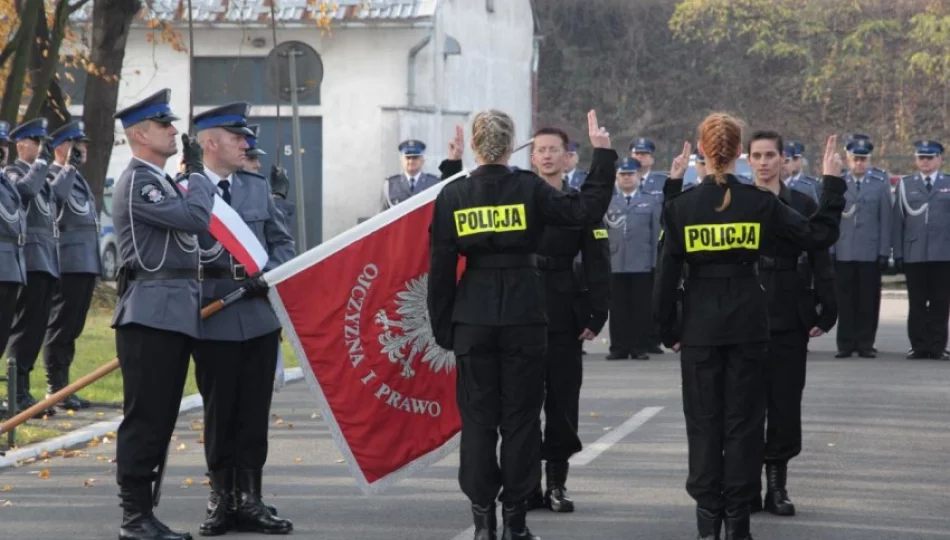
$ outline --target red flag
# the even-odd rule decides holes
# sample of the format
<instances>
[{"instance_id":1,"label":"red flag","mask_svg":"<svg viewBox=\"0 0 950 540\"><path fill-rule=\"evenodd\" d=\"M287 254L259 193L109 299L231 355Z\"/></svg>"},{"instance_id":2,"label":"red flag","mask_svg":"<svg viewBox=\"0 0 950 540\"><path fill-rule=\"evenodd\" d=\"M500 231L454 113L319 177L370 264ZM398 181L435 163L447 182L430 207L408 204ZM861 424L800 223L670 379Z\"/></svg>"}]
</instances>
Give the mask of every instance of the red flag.
<instances>
[{"instance_id":1,"label":"red flag","mask_svg":"<svg viewBox=\"0 0 950 540\"><path fill-rule=\"evenodd\" d=\"M291 342L335 440L362 490L367 493L374 493L420 469L438 461L455 449L461 424L456 402L455 355L435 345L426 304L429 258L429 230L435 198L449 179L370 219L264 275L271 288L270 299L282 321L285 334Z\"/></svg>"}]
</instances>

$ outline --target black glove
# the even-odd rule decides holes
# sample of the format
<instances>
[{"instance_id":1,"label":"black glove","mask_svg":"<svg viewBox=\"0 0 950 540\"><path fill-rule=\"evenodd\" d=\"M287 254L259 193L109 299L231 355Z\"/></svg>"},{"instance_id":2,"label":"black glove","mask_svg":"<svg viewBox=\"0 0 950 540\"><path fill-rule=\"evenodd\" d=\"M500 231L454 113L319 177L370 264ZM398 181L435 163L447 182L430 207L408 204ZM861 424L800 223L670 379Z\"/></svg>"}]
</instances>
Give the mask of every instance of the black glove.
<instances>
[{"instance_id":1,"label":"black glove","mask_svg":"<svg viewBox=\"0 0 950 540\"><path fill-rule=\"evenodd\" d=\"M289 192L290 184L289 178L285 169L280 168L275 164L271 166L270 181L272 194L280 195L282 198L286 199Z\"/></svg>"},{"instance_id":2,"label":"black glove","mask_svg":"<svg viewBox=\"0 0 950 540\"><path fill-rule=\"evenodd\" d=\"M895 273L897 274L901 274L904 272L903 265L903 259L901 258L895 258Z\"/></svg>"},{"instance_id":3,"label":"black glove","mask_svg":"<svg viewBox=\"0 0 950 540\"><path fill-rule=\"evenodd\" d=\"M37 159L45 160L48 164L53 162L52 156L54 155L52 144L52 140L48 137L41 138L39 143L40 147L40 151Z\"/></svg>"},{"instance_id":4,"label":"black glove","mask_svg":"<svg viewBox=\"0 0 950 540\"><path fill-rule=\"evenodd\" d=\"M887 272L889 268L889 258L885 256L879 256L878 259L879 269L883 272Z\"/></svg>"},{"instance_id":5,"label":"black glove","mask_svg":"<svg viewBox=\"0 0 950 540\"><path fill-rule=\"evenodd\" d=\"M245 290L245 298L266 298L269 290L269 286L263 278L262 274L258 274L255 276L250 278L244 282L243 287Z\"/></svg>"},{"instance_id":6,"label":"black glove","mask_svg":"<svg viewBox=\"0 0 950 540\"><path fill-rule=\"evenodd\" d=\"M183 146L183 161L185 164L185 174L189 175L194 173L203 174L204 169L203 162L203 151L197 140L190 137L186 134L182 134L181 138Z\"/></svg>"},{"instance_id":7,"label":"black glove","mask_svg":"<svg viewBox=\"0 0 950 540\"><path fill-rule=\"evenodd\" d=\"M74 146L71 150L68 160L68 164L78 169L82 163L82 153L79 148Z\"/></svg>"}]
</instances>

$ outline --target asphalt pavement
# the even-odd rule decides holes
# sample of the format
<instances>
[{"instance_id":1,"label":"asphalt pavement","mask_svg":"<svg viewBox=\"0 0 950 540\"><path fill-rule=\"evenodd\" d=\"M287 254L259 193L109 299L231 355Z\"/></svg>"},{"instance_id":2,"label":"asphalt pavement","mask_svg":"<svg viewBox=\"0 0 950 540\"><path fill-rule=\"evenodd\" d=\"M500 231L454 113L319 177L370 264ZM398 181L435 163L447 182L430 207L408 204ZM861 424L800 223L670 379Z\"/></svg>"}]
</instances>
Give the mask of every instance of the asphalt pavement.
<instances>
[{"instance_id":1,"label":"asphalt pavement","mask_svg":"<svg viewBox=\"0 0 950 540\"><path fill-rule=\"evenodd\" d=\"M762 513L753 517L753 533L758 540L819 540L950 539L950 465L950 362L906 360L906 299L885 298L875 359L834 359L834 334L812 341L804 408L804 452L790 464L789 489L799 515L785 519ZM605 361L606 344L599 340L587 347L580 430L586 449L574 459L568 485L578 511L563 516L540 510L529 515L529 525L543 539L695 539L693 502L685 492L686 443L677 355L669 352L646 361ZM457 453L376 497L363 497L332 441L306 385L298 381L275 396L270 435L270 456L265 472L265 499L296 524L293 536L311 539L411 540L448 540L471 538L469 505L457 486ZM109 438L70 457L56 456L0 472L0 537L32 540L116 538L120 514L115 483L114 444ZM197 533L208 491L204 480L203 448L199 441L201 412L181 416L158 515L171 526Z\"/></svg>"}]
</instances>

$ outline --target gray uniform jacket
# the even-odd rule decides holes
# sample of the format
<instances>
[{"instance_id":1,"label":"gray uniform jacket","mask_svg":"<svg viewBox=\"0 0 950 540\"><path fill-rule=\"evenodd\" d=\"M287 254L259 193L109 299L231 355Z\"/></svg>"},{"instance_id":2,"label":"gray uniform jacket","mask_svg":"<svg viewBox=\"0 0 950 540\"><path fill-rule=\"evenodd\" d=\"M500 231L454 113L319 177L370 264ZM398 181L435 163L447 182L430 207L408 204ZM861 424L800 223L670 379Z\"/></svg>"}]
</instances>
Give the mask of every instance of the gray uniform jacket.
<instances>
[{"instance_id":1,"label":"gray uniform jacket","mask_svg":"<svg viewBox=\"0 0 950 540\"><path fill-rule=\"evenodd\" d=\"M867 172L859 184L850 171L845 178L848 187L845 194L846 204L840 224L840 236L834 247L834 254L837 261L848 262L876 262L878 258L890 256L893 211L892 206L892 199L888 183L882 182Z\"/></svg>"},{"instance_id":2,"label":"gray uniform jacket","mask_svg":"<svg viewBox=\"0 0 950 540\"><path fill-rule=\"evenodd\" d=\"M381 206L381 210L386 210L420 192L438 183L440 178L431 174L425 173L420 173L419 177L413 189L410 189L410 184L405 174L394 175L386 179L383 184L383 190Z\"/></svg>"},{"instance_id":3,"label":"gray uniform jacket","mask_svg":"<svg viewBox=\"0 0 950 540\"><path fill-rule=\"evenodd\" d=\"M188 193L182 193L169 176L155 166L134 158L115 184L113 203L113 220L117 236L121 266L135 270L199 270L199 256L197 235L209 229L215 186L199 173L190 175ZM182 333L194 338L200 338L201 291L197 279L160 279L162 280L129 281L127 289L119 300L112 323L113 327L134 323L157 329Z\"/></svg>"},{"instance_id":4,"label":"gray uniform jacket","mask_svg":"<svg viewBox=\"0 0 950 540\"><path fill-rule=\"evenodd\" d=\"M26 266L24 250L26 235L26 224L25 217L20 196L14 184L4 174L0 172L0 282L10 282L24 284L26 280Z\"/></svg>"},{"instance_id":5,"label":"gray uniform jacket","mask_svg":"<svg viewBox=\"0 0 950 540\"><path fill-rule=\"evenodd\" d=\"M642 186L631 194L630 203L621 191L616 191L612 199L605 218L607 224L611 258L611 272L616 273L645 273L652 272L656 265L657 245L660 233L660 216L662 209L662 195L644 192Z\"/></svg>"},{"instance_id":6,"label":"gray uniform jacket","mask_svg":"<svg viewBox=\"0 0 950 540\"><path fill-rule=\"evenodd\" d=\"M20 159L5 169L7 176L16 186L21 198L23 208L26 214L27 237L24 251L28 272L44 272L56 278L60 275L58 256L58 231L55 226L58 201L64 200L71 189L76 175L76 170L71 167L62 169L47 181L49 166L38 161L31 165Z\"/></svg>"},{"instance_id":7,"label":"gray uniform jacket","mask_svg":"<svg viewBox=\"0 0 950 540\"><path fill-rule=\"evenodd\" d=\"M57 220L59 231L59 265L61 273L77 273L101 275L102 271L99 249L99 216L90 186L77 170L72 188L64 200L60 200ZM50 167L48 176L55 176L63 167L54 162Z\"/></svg>"},{"instance_id":8,"label":"gray uniform jacket","mask_svg":"<svg viewBox=\"0 0 950 540\"><path fill-rule=\"evenodd\" d=\"M938 172L934 173L931 192L927 191L921 173L903 177L898 184L893 212L893 257L908 263L950 261L950 177Z\"/></svg>"},{"instance_id":9,"label":"gray uniform jacket","mask_svg":"<svg viewBox=\"0 0 950 540\"><path fill-rule=\"evenodd\" d=\"M821 182L816 178L800 173L795 176L791 177L786 186L793 190L798 191L807 195L817 202L820 200L822 189Z\"/></svg>"},{"instance_id":10,"label":"gray uniform jacket","mask_svg":"<svg viewBox=\"0 0 950 540\"><path fill-rule=\"evenodd\" d=\"M294 240L283 224L284 217L278 210L270 193L270 187L265 177L246 171L238 171L230 176L231 206L241 217L268 252L269 260L263 270L267 271L293 258L295 254ZM201 339L221 341L244 341L264 335L282 328L273 308L266 298L245 298L203 321L201 325ZM241 287L241 282L234 277L243 278L243 268L207 231L198 236L201 249L201 263L205 272L226 271L232 277L222 278L205 276L201 284L202 300L206 303L222 298Z\"/></svg>"},{"instance_id":11,"label":"gray uniform jacket","mask_svg":"<svg viewBox=\"0 0 950 540\"><path fill-rule=\"evenodd\" d=\"M296 227L296 223L295 216L296 206L294 202L284 199L274 199L275 205L281 214L284 227L292 234Z\"/></svg>"},{"instance_id":12,"label":"gray uniform jacket","mask_svg":"<svg viewBox=\"0 0 950 540\"><path fill-rule=\"evenodd\" d=\"M649 192L653 192L662 194L665 183L668 178L668 174L661 172L651 171L641 179L640 189Z\"/></svg>"}]
</instances>

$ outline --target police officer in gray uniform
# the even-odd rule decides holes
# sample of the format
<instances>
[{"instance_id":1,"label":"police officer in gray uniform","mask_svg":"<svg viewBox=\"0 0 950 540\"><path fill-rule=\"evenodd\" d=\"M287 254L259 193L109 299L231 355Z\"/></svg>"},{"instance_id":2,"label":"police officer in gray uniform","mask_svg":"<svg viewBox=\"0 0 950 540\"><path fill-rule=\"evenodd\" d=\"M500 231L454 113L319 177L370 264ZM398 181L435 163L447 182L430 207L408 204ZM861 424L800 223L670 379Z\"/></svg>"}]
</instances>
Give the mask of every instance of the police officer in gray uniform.
<instances>
[{"instance_id":1,"label":"police officer in gray uniform","mask_svg":"<svg viewBox=\"0 0 950 540\"><path fill-rule=\"evenodd\" d=\"M26 232L25 214L21 207L21 199L15 185L8 179L4 173L0 171L0 352L5 350L9 337L18 294L26 282L27 274L24 251ZM9 133L9 123L0 120L0 168L6 163L7 149L6 144ZM0 413L5 412L7 406L5 402L0 407Z\"/></svg>"},{"instance_id":2,"label":"police officer in gray uniform","mask_svg":"<svg viewBox=\"0 0 950 540\"><path fill-rule=\"evenodd\" d=\"M662 195L665 182L669 178L667 173L651 171L654 164L654 154L656 147L655 143L651 139L645 138L638 138L630 143L630 147L631 157L640 162L640 175L642 179L639 188L648 193L652 193Z\"/></svg>"},{"instance_id":3,"label":"police officer in gray uniform","mask_svg":"<svg viewBox=\"0 0 950 540\"><path fill-rule=\"evenodd\" d=\"M579 160L578 152L579 146L577 142L570 142L567 148L568 152L567 157L569 169L564 172L565 181L571 188L579 190L581 186L587 178L587 172L577 167Z\"/></svg>"},{"instance_id":4,"label":"police officer in gray uniform","mask_svg":"<svg viewBox=\"0 0 950 540\"><path fill-rule=\"evenodd\" d=\"M283 217L283 225L292 235L295 223L292 219L295 212L295 204L287 199L290 185L286 170L273 164L271 168L269 179L271 188L271 195ZM248 128L254 133L245 137L249 147L245 152L244 170L261 175L262 164L259 158L267 153L258 146L260 130L260 125L249 125Z\"/></svg>"},{"instance_id":5,"label":"police officer in gray uniform","mask_svg":"<svg viewBox=\"0 0 950 540\"><path fill-rule=\"evenodd\" d=\"M220 299L243 287L246 291L244 298L201 323L201 338L195 345L196 381L204 401L204 448L213 493L209 502L210 513L200 528L201 535L214 536L233 530L271 534L287 534L294 528L289 520L276 517L261 500L262 470L267 457L267 436L281 325L267 298L268 286L260 275L250 275L225 247L206 232L199 235L202 273L202 298L205 303ZM264 177L243 169L248 135L253 135L246 122L250 104L236 101L194 116L194 126L203 151L204 175L217 185L220 197L238 213L268 252L269 259L263 270L267 271L294 257L294 243L270 194L270 187Z\"/></svg>"},{"instance_id":6,"label":"police officer in gray uniform","mask_svg":"<svg viewBox=\"0 0 950 540\"><path fill-rule=\"evenodd\" d=\"M44 361L47 373L47 397L69 385L69 369L74 358L76 341L82 333L98 276L102 273L99 251L99 224L94 195L88 183L77 169L72 189L58 205L57 224L59 231L59 259L60 279L55 286L44 345ZM72 121L51 134L56 159L49 169L49 176L56 176L71 157L78 158L77 168L85 161L87 138L82 121ZM70 395L58 405L63 409L76 410L90 407L90 402L75 395Z\"/></svg>"},{"instance_id":7,"label":"police officer in gray uniform","mask_svg":"<svg viewBox=\"0 0 950 540\"><path fill-rule=\"evenodd\" d=\"M403 173L391 176L384 181L383 188L381 210L384 211L439 182L441 178L421 171L424 164L424 154L426 146L423 142L416 140L406 140L399 144L398 149L402 155Z\"/></svg>"},{"instance_id":8,"label":"police officer in gray uniform","mask_svg":"<svg viewBox=\"0 0 950 540\"><path fill-rule=\"evenodd\" d=\"M804 171L804 162L803 155L805 148L801 142L791 141L785 144L785 154L788 159L787 165L787 169L790 175L786 182L787 187L793 190L801 192L812 198L817 202L820 198L821 192L821 182L816 178L807 175Z\"/></svg>"},{"instance_id":9,"label":"police officer in gray uniform","mask_svg":"<svg viewBox=\"0 0 950 540\"><path fill-rule=\"evenodd\" d=\"M651 304L654 270L656 265L657 245L660 234L659 220L662 207L662 196L645 190L639 173L641 165L635 158L625 157L618 164L616 189L605 217L611 253L610 314L609 322L610 346L607 360L620 360L630 358L638 360L649 360L646 352L655 345L654 319Z\"/></svg>"},{"instance_id":10,"label":"police officer in gray uniform","mask_svg":"<svg viewBox=\"0 0 950 540\"><path fill-rule=\"evenodd\" d=\"M41 350L52 303L54 287L60 275L57 247L59 232L56 226L57 205L66 199L73 185L79 160L72 154L68 164L47 180L53 152L47 132L47 119L39 118L21 124L10 133L10 138L17 146L18 160L4 169L7 176L16 185L26 217L27 232L25 246L27 281L17 298L16 309L7 351L8 356L17 360L17 408L22 411L36 403L29 390L29 375ZM54 409L47 409L46 415L56 414Z\"/></svg>"},{"instance_id":11,"label":"police officer in gray uniform","mask_svg":"<svg viewBox=\"0 0 950 540\"><path fill-rule=\"evenodd\" d=\"M153 515L153 481L162 481L155 471L165 459L178 414L194 343L200 336L201 290L199 284L199 248L197 235L209 230L215 186L204 176L199 143L183 134L184 167L190 183L185 193L163 169L167 159L177 154L175 117L168 105L171 90L165 89L113 115L123 124L133 157L114 186L113 213L121 264L118 280L119 297L112 324L115 329L117 354L123 378L124 416L117 435L117 477L123 514L119 540L191 540L191 534L173 532Z\"/></svg>"},{"instance_id":12,"label":"police officer in gray uniform","mask_svg":"<svg viewBox=\"0 0 950 540\"><path fill-rule=\"evenodd\" d=\"M848 189L845 195L846 207L842 215L839 238L834 248L837 295L839 307L839 321L836 339L839 358L851 357L854 352L864 358L875 358L874 343L879 312L883 269L887 269L890 254L893 210L889 182L870 167L870 156L874 147L869 139L860 138L850 141L847 146L849 169L845 177Z\"/></svg>"},{"instance_id":13,"label":"police officer in gray uniform","mask_svg":"<svg viewBox=\"0 0 950 540\"><path fill-rule=\"evenodd\" d=\"M898 184L893 213L893 256L899 273L902 267L906 277L909 303L908 332L911 348L907 358L914 359L930 358L948 360L950 356L947 352L948 324L950 317L950 217L950 178L939 171L944 149L940 142L932 140L915 141L917 174L902 177Z\"/></svg>"}]
</instances>

